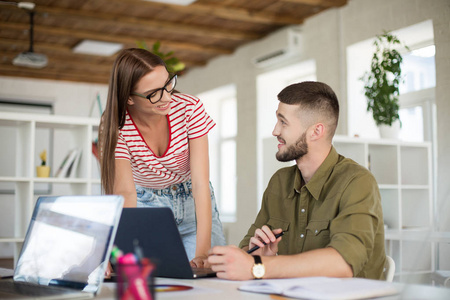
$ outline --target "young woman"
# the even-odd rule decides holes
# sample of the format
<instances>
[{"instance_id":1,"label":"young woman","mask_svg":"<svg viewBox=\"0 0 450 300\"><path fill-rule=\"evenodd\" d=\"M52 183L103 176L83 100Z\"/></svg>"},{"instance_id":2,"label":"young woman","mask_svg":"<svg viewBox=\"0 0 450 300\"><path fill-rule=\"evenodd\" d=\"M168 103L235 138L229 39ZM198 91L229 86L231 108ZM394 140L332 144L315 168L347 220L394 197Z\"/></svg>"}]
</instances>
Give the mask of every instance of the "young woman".
<instances>
[{"instance_id":1,"label":"young woman","mask_svg":"<svg viewBox=\"0 0 450 300\"><path fill-rule=\"evenodd\" d=\"M169 74L162 59L146 50L133 48L122 50L118 55L114 63L110 80L107 104L103 114L99 132L101 177L102 187L106 194L121 194L125 199L124 207L144 207L167 206L172 208L186 251L192 266L203 267L207 257L207 252L213 245L224 245L225 241L212 187L209 181L208 133L215 124L205 110L201 101L193 96L174 92L178 76ZM157 228L146 228L142 230L157 230Z\"/></svg>"}]
</instances>

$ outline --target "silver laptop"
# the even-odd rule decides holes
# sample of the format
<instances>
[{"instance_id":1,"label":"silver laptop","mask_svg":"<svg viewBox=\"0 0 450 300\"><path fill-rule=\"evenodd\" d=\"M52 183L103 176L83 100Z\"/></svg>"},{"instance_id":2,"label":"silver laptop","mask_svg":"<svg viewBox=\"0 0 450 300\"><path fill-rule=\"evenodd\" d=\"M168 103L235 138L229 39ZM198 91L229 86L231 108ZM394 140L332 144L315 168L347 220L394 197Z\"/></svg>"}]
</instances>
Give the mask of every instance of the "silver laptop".
<instances>
[{"instance_id":1,"label":"silver laptop","mask_svg":"<svg viewBox=\"0 0 450 300\"><path fill-rule=\"evenodd\" d=\"M20 256L19 256L13 279L0 281L0 299L77 299L92 298L100 291L122 210L123 200L122 196L59 196L57 197L42 197L38 198L25 238Z\"/></svg>"}]
</instances>

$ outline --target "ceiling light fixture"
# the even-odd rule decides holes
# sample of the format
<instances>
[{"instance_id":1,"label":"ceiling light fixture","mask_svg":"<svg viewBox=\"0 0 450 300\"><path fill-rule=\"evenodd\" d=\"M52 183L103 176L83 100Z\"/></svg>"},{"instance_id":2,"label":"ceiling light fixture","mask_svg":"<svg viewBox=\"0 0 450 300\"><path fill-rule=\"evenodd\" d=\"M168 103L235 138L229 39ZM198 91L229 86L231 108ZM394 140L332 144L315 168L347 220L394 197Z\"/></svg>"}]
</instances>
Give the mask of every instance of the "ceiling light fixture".
<instances>
[{"instance_id":1,"label":"ceiling light fixture","mask_svg":"<svg viewBox=\"0 0 450 300\"><path fill-rule=\"evenodd\" d=\"M102 56L110 56L114 54L123 48L123 44L118 43L106 42L91 40L83 40L71 50L75 53L86 54Z\"/></svg>"},{"instance_id":2,"label":"ceiling light fixture","mask_svg":"<svg viewBox=\"0 0 450 300\"><path fill-rule=\"evenodd\" d=\"M35 68L42 68L46 66L48 62L48 59L46 55L42 54L35 53L33 48L34 36L34 13L35 4L30 2L19 2L13 5L25 10L29 14L30 18L30 28L29 32L30 40L29 50L27 52L23 52L16 56L12 61L13 64L17 66L21 66Z\"/></svg>"}]
</instances>

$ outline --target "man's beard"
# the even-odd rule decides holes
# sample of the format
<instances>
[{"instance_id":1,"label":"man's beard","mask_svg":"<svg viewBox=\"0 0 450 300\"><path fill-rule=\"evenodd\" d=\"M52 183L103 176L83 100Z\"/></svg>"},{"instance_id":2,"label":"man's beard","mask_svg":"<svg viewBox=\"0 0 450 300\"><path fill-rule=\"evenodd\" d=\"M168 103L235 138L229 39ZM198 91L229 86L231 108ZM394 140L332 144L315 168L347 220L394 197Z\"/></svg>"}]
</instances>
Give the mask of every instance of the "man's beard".
<instances>
[{"instance_id":1,"label":"man's beard","mask_svg":"<svg viewBox=\"0 0 450 300\"><path fill-rule=\"evenodd\" d=\"M282 153L280 149L276 154L277 161L278 160L282 162L286 162L299 159L308 153L308 147L306 139L306 130L302 135L296 142L295 144L290 146L283 152Z\"/></svg>"}]
</instances>

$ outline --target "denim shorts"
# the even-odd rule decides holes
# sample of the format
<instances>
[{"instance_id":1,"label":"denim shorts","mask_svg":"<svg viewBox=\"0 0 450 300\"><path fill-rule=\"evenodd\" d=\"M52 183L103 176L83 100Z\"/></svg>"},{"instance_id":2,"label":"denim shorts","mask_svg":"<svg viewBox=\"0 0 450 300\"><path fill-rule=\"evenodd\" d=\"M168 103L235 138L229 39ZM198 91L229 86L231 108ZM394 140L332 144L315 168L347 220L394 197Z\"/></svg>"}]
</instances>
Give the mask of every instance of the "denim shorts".
<instances>
[{"instance_id":1,"label":"denim shorts","mask_svg":"<svg viewBox=\"0 0 450 300\"><path fill-rule=\"evenodd\" d=\"M153 189L136 185L137 197L137 207L170 207L174 214L175 220L183 242L189 260L195 258L197 225L196 218L194 198L192 194L192 184L190 179L186 182L175 184L163 189ZM216 204L213 187L210 183L210 188L212 212L212 223L211 246L221 245L225 245L225 239L223 233L221 222L219 218L219 213Z\"/></svg>"}]
</instances>

